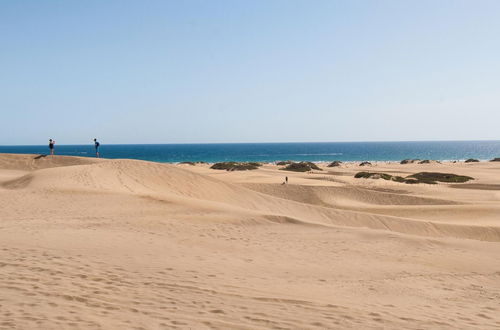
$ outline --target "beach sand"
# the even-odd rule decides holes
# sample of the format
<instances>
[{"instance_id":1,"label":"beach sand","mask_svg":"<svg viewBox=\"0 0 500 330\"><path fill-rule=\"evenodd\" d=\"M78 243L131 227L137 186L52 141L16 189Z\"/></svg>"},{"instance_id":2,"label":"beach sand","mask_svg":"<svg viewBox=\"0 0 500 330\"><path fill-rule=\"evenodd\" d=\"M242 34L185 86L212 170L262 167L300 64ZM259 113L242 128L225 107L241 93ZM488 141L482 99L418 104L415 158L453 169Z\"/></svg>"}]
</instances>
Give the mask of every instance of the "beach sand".
<instances>
[{"instance_id":1,"label":"beach sand","mask_svg":"<svg viewBox=\"0 0 500 330\"><path fill-rule=\"evenodd\" d=\"M284 172L274 165L265 165L256 171L232 172L211 170L208 165L172 165L133 160L109 160L58 156L14 155L2 154L0 158L0 329L290 329L381 329L499 329L500 322L500 163L413 164L377 163L368 168L352 163L311 173ZM353 178L354 174L362 170L404 175L425 171L452 173L473 176L475 181L461 184L411 185L381 180ZM285 176L289 176L289 185L282 185Z\"/></svg>"}]
</instances>

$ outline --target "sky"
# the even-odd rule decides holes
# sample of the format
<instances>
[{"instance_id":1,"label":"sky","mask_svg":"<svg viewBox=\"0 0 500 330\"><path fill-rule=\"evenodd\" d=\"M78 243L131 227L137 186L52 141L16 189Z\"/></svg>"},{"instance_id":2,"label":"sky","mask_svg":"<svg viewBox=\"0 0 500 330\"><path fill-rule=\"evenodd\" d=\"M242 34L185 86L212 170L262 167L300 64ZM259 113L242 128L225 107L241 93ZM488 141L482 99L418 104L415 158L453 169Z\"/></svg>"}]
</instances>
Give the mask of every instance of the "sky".
<instances>
[{"instance_id":1,"label":"sky","mask_svg":"<svg viewBox=\"0 0 500 330\"><path fill-rule=\"evenodd\" d=\"M165 143L377 141L464 140L500 140L500 1L448 1L293 0L107 1L0 0L0 145L44 144L51 137L61 144L90 143L95 136L103 143Z\"/></svg>"}]
</instances>

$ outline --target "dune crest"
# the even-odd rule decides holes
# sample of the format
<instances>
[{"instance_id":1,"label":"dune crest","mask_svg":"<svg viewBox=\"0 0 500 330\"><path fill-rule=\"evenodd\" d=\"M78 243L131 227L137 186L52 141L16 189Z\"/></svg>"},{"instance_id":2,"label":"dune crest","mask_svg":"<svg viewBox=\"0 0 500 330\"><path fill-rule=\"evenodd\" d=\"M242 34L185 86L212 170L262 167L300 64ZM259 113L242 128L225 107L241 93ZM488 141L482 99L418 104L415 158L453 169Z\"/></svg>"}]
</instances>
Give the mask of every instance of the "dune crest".
<instances>
[{"instance_id":1,"label":"dune crest","mask_svg":"<svg viewBox=\"0 0 500 330\"><path fill-rule=\"evenodd\" d=\"M20 154L0 154L0 169L9 169L30 171L40 169L58 167L70 166L99 163L106 160L85 157L63 156L55 156L40 154L42 155Z\"/></svg>"}]
</instances>

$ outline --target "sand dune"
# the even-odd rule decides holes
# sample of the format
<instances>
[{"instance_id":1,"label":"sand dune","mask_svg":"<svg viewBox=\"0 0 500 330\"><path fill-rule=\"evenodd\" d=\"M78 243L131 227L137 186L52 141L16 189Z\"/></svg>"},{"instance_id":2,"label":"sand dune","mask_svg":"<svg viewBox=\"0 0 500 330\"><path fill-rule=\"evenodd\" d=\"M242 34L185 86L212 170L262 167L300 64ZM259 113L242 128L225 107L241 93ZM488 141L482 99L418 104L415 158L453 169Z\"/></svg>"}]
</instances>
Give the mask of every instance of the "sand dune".
<instances>
[{"instance_id":1,"label":"sand dune","mask_svg":"<svg viewBox=\"0 0 500 330\"><path fill-rule=\"evenodd\" d=\"M443 225L439 222L416 222L408 218L398 218L374 215L379 212L367 213L364 207L376 205L450 205L459 203L449 200L381 192L351 187L329 187L297 185L265 184L246 186L252 189L225 182L170 165L132 160L114 160L83 165L80 159L70 162L54 161L56 167L42 169L2 183L5 188L16 189L33 189L70 192L101 192L130 194L183 204L195 208L199 205L223 212L229 209L249 212L248 216L253 222L258 214L264 219L288 219L296 223L330 225L341 225L384 229L413 234L462 237L486 240L500 241L500 227L488 226L466 229L477 224L471 222L469 227L461 223L459 229L449 224ZM350 210L350 212L341 211L337 209Z\"/></svg>"},{"instance_id":2,"label":"sand dune","mask_svg":"<svg viewBox=\"0 0 500 330\"><path fill-rule=\"evenodd\" d=\"M500 296L500 207L500 192L483 187L500 184L498 164L427 164L423 165L375 164L375 169L396 174L418 172L423 168L473 176L475 188L455 189L449 185L406 185L382 180L354 179L353 174L360 169L350 163L336 170L310 174L288 173L290 185L281 185L284 172L269 164L256 171L234 173L210 170L207 166L171 165L132 160L100 160L76 157L23 155L0 155L0 329L25 328L227 328L427 328L497 328L500 324L497 301Z\"/></svg>"},{"instance_id":3,"label":"sand dune","mask_svg":"<svg viewBox=\"0 0 500 330\"><path fill-rule=\"evenodd\" d=\"M6 170L8 169L29 171L38 169L59 167L79 165L98 163L103 160L82 157L62 156L32 155L12 154L2 154L0 157L0 169Z\"/></svg>"}]
</instances>

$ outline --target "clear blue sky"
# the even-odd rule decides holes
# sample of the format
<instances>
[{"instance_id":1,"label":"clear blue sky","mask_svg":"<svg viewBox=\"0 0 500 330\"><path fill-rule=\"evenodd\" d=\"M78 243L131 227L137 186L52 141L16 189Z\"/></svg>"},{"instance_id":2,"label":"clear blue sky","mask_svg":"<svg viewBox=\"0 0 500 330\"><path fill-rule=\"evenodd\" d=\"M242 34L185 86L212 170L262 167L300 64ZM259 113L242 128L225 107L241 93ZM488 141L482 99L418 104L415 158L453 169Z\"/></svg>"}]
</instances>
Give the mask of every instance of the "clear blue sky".
<instances>
[{"instance_id":1,"label":"clear blue sky","mask_svg":"<svg viewBox=\"0 0 500 330\"><path fill-rule=\"evenodd\" d=\"M8 1L0 1L0 145L21 144L45 144L48 138L55 138L59 144L88 143L96 136L104 143L269 142L322 141L457 140L500 139L500 1L416 1L317 1L270 0L224 1L70 1Z\"/></svg>"}]
</instances>

